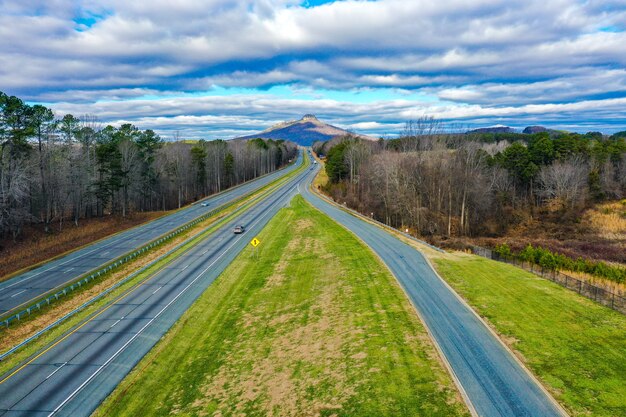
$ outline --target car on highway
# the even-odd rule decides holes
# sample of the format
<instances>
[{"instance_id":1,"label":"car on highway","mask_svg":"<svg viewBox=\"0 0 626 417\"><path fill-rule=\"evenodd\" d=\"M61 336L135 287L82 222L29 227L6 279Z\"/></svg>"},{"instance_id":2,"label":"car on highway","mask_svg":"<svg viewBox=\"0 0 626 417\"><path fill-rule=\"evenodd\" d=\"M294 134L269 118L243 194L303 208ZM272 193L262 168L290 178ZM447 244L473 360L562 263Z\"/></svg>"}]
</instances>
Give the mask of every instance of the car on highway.
<instances>
[{"instance_id":1,"label":"car on highway","mask_svg":"<svg viewBox=\"0 0 626 417\"><path fill-rule=\"evenodd\" d=\"M201 203L201 206L206 207L210 206L209 205L209 202L205 201Z\"/></svg>"},{"instance_id":2,"label":"car on highway","mask_svg":"<svg viewBox=\"0 0 626 417\"><path fill-rule=\"evenodd\" d=\"M245 230L245 229L243 225L238 225L233 229L233 233L236 234L242 234Z\"/></svg>"}]
</instances>

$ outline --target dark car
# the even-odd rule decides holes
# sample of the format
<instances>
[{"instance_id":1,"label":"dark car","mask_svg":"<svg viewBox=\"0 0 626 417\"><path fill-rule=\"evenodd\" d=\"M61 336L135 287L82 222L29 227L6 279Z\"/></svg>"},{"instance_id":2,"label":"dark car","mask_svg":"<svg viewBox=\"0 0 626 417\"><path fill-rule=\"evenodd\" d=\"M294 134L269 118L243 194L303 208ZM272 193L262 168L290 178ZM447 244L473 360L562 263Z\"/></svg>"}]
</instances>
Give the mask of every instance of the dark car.
<instances>
[{"instance_id":1,"label":"dark car","mask_svg":"<svg viewBox=\"0 0 626 417\"><path fill-rule=\"evenodd\" d=\"M245 230L244 226L242 225L237 225L233 230L234 234L240 234L244 232Z\"/></svg>"}]
</instances>

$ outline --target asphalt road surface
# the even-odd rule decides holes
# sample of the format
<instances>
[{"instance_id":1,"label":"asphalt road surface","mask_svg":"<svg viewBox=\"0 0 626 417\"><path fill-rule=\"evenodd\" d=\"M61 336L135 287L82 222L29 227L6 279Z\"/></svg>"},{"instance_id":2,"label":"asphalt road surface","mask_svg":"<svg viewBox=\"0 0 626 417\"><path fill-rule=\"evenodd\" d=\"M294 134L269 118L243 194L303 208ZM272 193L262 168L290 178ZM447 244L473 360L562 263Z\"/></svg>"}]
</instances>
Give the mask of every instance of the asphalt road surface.
<instances>
[{"instance_id":1,"label":"asphalt road surface","mask_svg":"<svg viewBox=\"0 0 626 417\"><path fill-rule=\"evenodd\" d=\"M301 183L315 171L306 169L263 200L222 227L123 298L115 303L25 364L0 378L0 416L88 416L204 291L271 218L297 194ZM245 233L236 236L232 230L238 223L247 227Z\"/></svg>"},{"instance_id":2,"label":"asphalt road surface","mask_svg":"<svg viewBox=\"0 0 626 417\"><path fill-rule=\"evenodd\" d=\"M432 270L421 253L379 227L363 220L325 201L311 192L308 187L301 187L303 196L317 208L354 233L379 255L401 284L439 346L476 413L481 416L530 416L534 417L563 415L552 400L528 374L479 319Z\"/></svg>"},{"instance_id":3,"label":"asphalt road surface","mask_svg":"<svg viewBox=\"0 0 626 417\"><path fill-rule=\"evenodd\" d=\"M289 173L302 163L302 156L299 155L296 163L282 170L274 172L261 178L247 182L240 186L203 200L209 203L208 207L201 206L200 202L161 218L102 240L27 272L0 283L0 316L17 311L29 302L54 289L60 288L84 274L99 267L124 254L142 246L159 236L177 228L209 211L217 208L254 191Z\"/></svg>"}]
</instances>

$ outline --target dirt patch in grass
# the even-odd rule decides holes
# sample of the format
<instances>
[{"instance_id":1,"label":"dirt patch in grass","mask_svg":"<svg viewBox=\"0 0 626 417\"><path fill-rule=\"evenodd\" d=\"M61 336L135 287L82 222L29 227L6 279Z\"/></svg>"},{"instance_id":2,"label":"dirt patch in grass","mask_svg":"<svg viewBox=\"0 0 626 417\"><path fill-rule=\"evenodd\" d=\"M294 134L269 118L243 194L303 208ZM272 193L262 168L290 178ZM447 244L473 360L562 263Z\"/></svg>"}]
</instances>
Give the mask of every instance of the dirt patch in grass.
<instances>
[{"instance_id":1,"label":"dirt patch in grass","mask_svg":"<svg viewBox=\"0 0 626 417\"><path fill-rule=\"evenodd\" d=\"M314 227L314 223L309 219L302 219L295 222L295 230L298 231L302 231L308 228L310 228Z\"/></svg>"},{"instance_id":2,"label":"dirt patch in grass","mask_svg":"<svg viewBox=\"0 0 626 417\"><path fill-rule=\"evenodd\" d=\"M242 413L252 404L264 415L272 415L276 409L280 409L280 415L316 416L329 410L337 410L356 390L357 380L348 384L344 358L345 351L354 348L354 340L350 336L352 330L345 319L340 308L341 302L337 298L349 292L349 287L342 284L341 280L320 283L315 297L307 308L294 310L291 306L286 306L285 311L273 311L272 306L264 303L257 304L240 319L240 326L243 330L231 348L217 374L209 379L203 389L204 397L193 404L201 409L212 402L227 403ZM315 239L294 237L287 245L283 255L263 287L264 292L275 291L279 285L286 285L287 267L306 250L307 256L318 256L322 254L321 246L313 243ZM328 384L332 384L336 393L331 401L319 399L311 393ZM340 277L344 272L336 261L325 264L323 271L333 271ZM301 231L314 226L310 219L295 221L295 229ZM354 366L361 366L367 354L361 352L350 355ZM258 333L260 329L271 336L255 344L249 343ZM311 311L324 312L318 315L311 315Z\"/></svg>"},{"instance_id":3,"label":"dirt patch in grass","mask_svg":"<svg viewBox=\"0 0 626 417\"><path fill-rule=\"evenodd\" d=\"M467 416L467 411L448 374L438 360L438 355L409 302L388 270L351 234L311 207L299 196L259 234L262 243L257 254L250 246L233 262L135 370L126 378L95 414L101 416L169 415L228 416L429 416Z\"/></svg>"}]
</instances>

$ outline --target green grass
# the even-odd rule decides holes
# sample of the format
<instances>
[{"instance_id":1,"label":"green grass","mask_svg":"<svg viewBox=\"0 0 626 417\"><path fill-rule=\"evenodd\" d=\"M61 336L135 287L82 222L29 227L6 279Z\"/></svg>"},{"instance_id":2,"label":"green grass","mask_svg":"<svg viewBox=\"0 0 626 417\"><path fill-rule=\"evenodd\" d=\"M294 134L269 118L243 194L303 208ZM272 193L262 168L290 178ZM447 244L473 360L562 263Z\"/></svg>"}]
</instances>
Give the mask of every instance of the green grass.
<instances>
[{"instance_id":1,"label":"green grass","mask_svg":"<svg viewBox=\"0 0 626 417\"><path fill-rule=\"evenodd\" d=\"M626 416L626 316L593 302L553 283L510 265L472 256L455 256L448 259L435 259L439 272L482 316L486 318L513 348L521 354L525 363L544 383L562 405L573 415L614 416Z\"/></svg>"},{"instance_id":2,"label":"green grass","mask_svg":"<svg viewBox=\"0 0 626 417\"><path fill-rule=\"evenodd\" d=\"M412 308L392 276L360 241L297 196L288 208L283 209L259 235L261 242L257 253L249 246L239 256L119 386L95 414L102 416L228 415L446 416L467 415L467 411Z\"/></svg>"}]
</instances>

